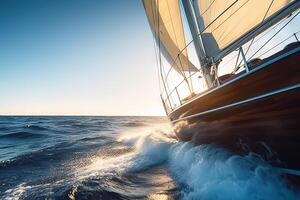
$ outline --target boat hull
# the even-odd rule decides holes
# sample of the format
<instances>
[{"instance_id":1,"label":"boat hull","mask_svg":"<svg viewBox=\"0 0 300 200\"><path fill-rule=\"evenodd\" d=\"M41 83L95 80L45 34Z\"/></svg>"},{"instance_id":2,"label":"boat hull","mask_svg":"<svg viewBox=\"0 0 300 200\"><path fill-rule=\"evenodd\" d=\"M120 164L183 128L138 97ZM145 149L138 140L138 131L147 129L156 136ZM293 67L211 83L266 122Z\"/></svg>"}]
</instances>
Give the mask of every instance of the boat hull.
<instances>
[{"instance_id":1,"label":"boat hull","mask_svg":"<svg viewBox=\"0 0 300 200\"><path fill-rule=\"evenodd\" d=\"M208 143L215 143L227 146L239 152L246 152L253 151L261 154L275 164L281 166L300 169L300 156L296 154L300 151L300 46L288 51L284 51L265 60L250 72L242 74L234 79L230 80L219 87L213 89L191 100L169 114L170 121L171 120L178 138L185 141L188 140L203 144Z\"/></svg>"}]
</instances>

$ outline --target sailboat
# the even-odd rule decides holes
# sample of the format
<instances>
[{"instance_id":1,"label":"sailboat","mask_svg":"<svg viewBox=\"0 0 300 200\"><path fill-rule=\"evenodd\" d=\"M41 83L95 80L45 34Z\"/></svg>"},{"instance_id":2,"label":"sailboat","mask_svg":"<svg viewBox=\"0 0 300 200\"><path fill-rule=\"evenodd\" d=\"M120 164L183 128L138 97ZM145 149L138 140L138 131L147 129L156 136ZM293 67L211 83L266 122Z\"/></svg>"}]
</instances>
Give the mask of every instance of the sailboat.
<instances>
[{"instance_id":1,"label":"sailboat","mask_svg":"<svg viewBox=\"0 0 300 200\"><path fill-rule=\"evenodd\" d=\"M295 170L300 170L300 48L299 35L300 21L297 17L299 13L300 0L143 0L144 9L153 34L156 55L159 71L162 103L166 113L172 124L178 138L184 141L192 141L203 144L210 143L220 144L244 151L252 151L260 153L267 157L272 164Z\"/></svg>"}]
</instances>

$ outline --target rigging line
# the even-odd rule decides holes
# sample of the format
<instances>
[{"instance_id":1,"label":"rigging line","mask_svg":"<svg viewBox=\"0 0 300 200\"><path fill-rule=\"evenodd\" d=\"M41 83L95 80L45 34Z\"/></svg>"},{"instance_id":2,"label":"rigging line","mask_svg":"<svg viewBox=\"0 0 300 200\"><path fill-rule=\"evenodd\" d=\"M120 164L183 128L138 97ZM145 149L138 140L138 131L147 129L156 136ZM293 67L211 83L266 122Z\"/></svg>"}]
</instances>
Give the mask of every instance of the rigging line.
<instances>
[{"instance_id":1,"label":"rigging line","mask_svg":"<svg viewBox=\"0 0 300 200\"><path fill-rule=\"evenodd\" d=\"M157 49L158 48L155 41L156 34L154 34L153 41L154 50L155 54L156 66L157 64L158 72L159 72L158 60L158 56ZM152 21L154 25L154 32L155 30L155 18L154 20L155 16L153 6L153 1L151 4L152 19ZM160 78L159 79L160 81Z\"/></svg>"},{"instance_id":2,"label":"rigging line","mask_svg":"<svg viewBox=\"0 0 300 200\"><path fill-rule=\"evenodd\" d=\"M191 75L191 72L190 67L188 73L189 71L189 77L187 78L189 78L192 90L193 91L194 90L193 83ZM189 0L187 0L189 5L190 5L190 7L192 2ZM194 16L194 13L192 12L191 11L191 16L195 17ZM188 49L186 52L187 57L188 59ZM196 67L196 68L198 71L200 70ZM185 41L185 38L184 39Z\"/></svg>"},{"instance_id":3,"label":"rigging line","mask_svg":"<svg viewBox=\"0 0 300 200\"><path fill-rule=\"evenodd\" d=\"M274 0L272 0L263 18L261 22L262 23L265 19L268 13L274 2ZM255 38L256 37L253 37L246 51L245 52L245 57L250 49L251 45L252 45Z\"/></svg>"},{"instance_id":4,"label":"rigging line","mask_svg":"<svg viewBox=\"0 0 300 200\"><path fill-rule=\"evenodd\" d=\"M218 40L221 42L224 41L225 38L232 33L229 32L226 36L226 37L225 36L222 40ZM224 31L222 34L223 37L224 33ZM226 18L226 20L227 20L227 19Z\"/></svg>"},{"instance_id":5,"label":"rigging line","mask_svg":"<svg viewBox=\"0 0 300 200\"><path fill-rule=\"evenodd\" d=\"M165 80L166 78L166 81L168 77L170 72L171 72L172 68L172 66L170 66L168 71L167 72ZM173 63L175 63L174 60ZM177 58L176 57L176 59L177 59Z\"/></svg>"},{"instance_id":6,"label":"rigging line","mask_svg":"<svg viewBox=\"0 0 300 200\"><path fill-rule=\"evenodd\" d=\"M253 56L257 53L264 47L282 30L300 13L300 9L286 24L282 27L269 39L264 43L266 44L264 44L253 54L252 55L249 59L253 58Z\"/></svg>"},{"instance_id":7,"label":"rigging line","mask_svg":"<svg viewBox=\"0 0 300 200\"><path fill-rule=\"evenodd\" d=\"M192 93L191 87L188 81L188 79L185 75L185 72L184 75L184 79L186 82L188 86L190 93ZM181 60L179 56L179 61L181 65ZM179 100L180 100L180 99L179 98Z\"/></svg>"},{"instance_id":8,"label":"rigging line","mask_svg":"<svg viewBox=\"0 0 300 200\"><path fill-rule=\"evenodd\" d=\"M156 38L157 38L156 41L158 44L158 63L159 73L161 77L162 78L158 80L161 80L164 90L167 96L167 91L170 90L168 85L169 84L164 81L163 74L165 74L164 68L162 67L161 52L161 42L159 34L160 36L159 24L160 20L159 11L159 0L157 0L157 5L155 2L156 0L153 0L151 6L153 14L153 20L154 28L156 28L155 31L157 31L157 34L155 34ZM167 100L170 107L170 108L172 107L171 100L174 100L169 98ZM154 19L155 17L158 19Z\"/></svg>"},{"instance_id":9,"label":"rigging line","mask_svg":"<svg viewBox=\"0 0 300 200\"><path fill-rule=\"evenodd\" d=\"M264 55L278 46L284 42L288 40L293 37L294 37L294 34L298 34L300 31L298 31L296 32L287 38L283 40L279 43L265 52L258 56L260 57Z\"/></svg>"},{"instance_id":10,"label":"rigging line","mask_svg":"<svg viewBox=\"0 0 300 200\"><path fill-rule=\"evenodd\" d=\"M285 18L285 19L281 21L277 24L267 31L257 39L255 40L253 44L254 44L264 37L265 36L270 32L273 30L277 27L283 22L287 19L289 18ZM239 56L237 55L233 56L232 55L232 59L231 57L225 64L222 65L225 66L232 61L232 60L237 58Z\"/></svg>"},{"instance_id":11,"label":"rigging line","mask_svg":"<svg viewBox=\"0 0 300 200\"><path fill-rule=\"evenodd\" d=\"M156 56L156 60L158 69L158 73L160 73L161 69L160 71L160 61L159 63L160 56L160 52L159 52L160 50L158 46L160 44L160 40L158 34L154 34L154 36L153 41L154 39L154 47L156 48L154 48ZM155 13L156 9L155 10L156 5L155 4L153 0L151 4L152 17L154 28L154 33L155 33L156 30L159 34L159 28L157 23L156 22L155 16L157 16L157 20L158 22L158 17L159 17L157 13ZM156 39L156 43L155 41ZM157 43L158 41L158 45ZM160 78L159 79L160 81Z\"/></svg>"},{"instance_id":12,"label":"rigging line","mask_svg":"<svg viewBox=\"0 0 300 200\"><path fill-rule=\"evenodd\" d=\"M207 8L206 10L199 14L200 15L202 16L203 15L209 10L216 0L213 0Z\"/></svg>"},{"instance_id":13,"label":"rigging line","mask_svg":"<svg viewBox=\"0 0 300 200\"><path fill-rule=\"evenodd\" d=\"M161 43L160 39L159 35L160 37L159 22L160 22L159 17L160 19L159 14L159 0L157 2L157 7L156 5L157 9L156 8L157 12L157 20L158 34L158 38L159 46L158 44L159 54L159 59L160 73L163 83L164 89L167 95L167 87L165 81L164 83L163 72L164 70L162 68L161 53ZM172 105L169 97L168 99L167 99L170 105L170 106L172 110Z\"/></svg>"},{"instance_id":14,"label":"rigging line","mask_svg":"<svg viewBox=\"0 0 300 200\"><path fill-rule=\"evenodd\" d=\"M159 41L154 38L157 37L155 33L153 39L154 47L155 56L157 71L158 81L158 85L160 94L162 94L163 93L162 84L165 84L160 82L162 82L161 79L160 74L161 72L159 60L159 49L158 45L156 41ZM153 18L155 17L153 5L153 2L151 5L152 14ZM155 23L155 19L153 19L153 22ZM155 28L155 24L154 24L154 28Z\"/></svg>"},{"instance_id":15,"label":"rigging line","mask_svg":"<svg viewBox=\"0 0 300 200\"><path fill-rule=\"evenodd\" d=\"M225 31L220 32L222 33L217 34L215 38L217 37L220 38L224 37ZM224 3L224 6L227 6L228 3L230 3L230 1L226 1L228 2ZM221 23L223 23L222 21ZM215 13L214 12L214 14L215 14ZM219 22L219 24L220 24L220 23ZM227 36L227 35L226 34L226 36Z\"/></svg>"},{"instance_id":16,"label":"rigging line","mask_svg":"<svg viewBox=\"0 0 300 200\"><path fill-rule=\"evenodd\" d=\"M268 8L261 22L262 23L265 19L270 9L273 4L274 0L272 0L268 7ZM246 56L252 45L255 39L255 37L253 37L250 42L249 46L248 46L246 51L245 52L245 56ZM237 67L237 63L236 61L235 69L237 70L239 69L242 62L241 60L240 62Z\"/></svg>"},{"instance_id":17,"label":"rigging line","mask_svg":"<svg viewBox=\"0 0 300 200\"><path fill-rule=\"evenodd\" d=\"M178 48L178 43L177 36L176 35L174 26L173 21L171 14L169 5L169 1L167 0L166 0L168 9L169 16L171 20L171 22L172 28L176 43L176 44Z\"/></svg>"},{"instance_id":18,"label":"rigging line","mask_svg":"<svg viewBox=\"0 0 300 200\"><path fill-rule=\"evenodd\" d=\"M157 10L156 8L157 16L157 21L158 33L159 49L159 64L161 71L161 77L164 87L167 96L168 94L168 91L170 91L170 88L167 80L164 79L163 74L166 77L165 67L164 69L161 58L161 48L160 31L160 19L161 19L159 11L159 4L160 6L159 0L157 0ZM170 99L168 95L168 100L171 108L172 108L172 101L174 105L174 100L172 96L171 95Z\"/></svg>"},{"instance_id":19,"label":"rigging line","mask_svg":"<svg viewBox=\"0 0 300 200\"><path fill-rule=\"evenodd\" d=\"M226 22L226 21L239 11L245 4L246 6L246 2L247 3L251 0L248 0L246 1L235 11L222 22L214 29L210 32L213 32Z\"/></svg>"},{"instance_id":20,"label":"rigging line","mask_svg":"<svg viewBox=\"0 0 300 200\"><path fill-rule=\"evenodd\" d=\"M178 46L179 48L177 37L176 35L174 26L170 10L169 5L169 4L168 0L165 1L167 1L167 5L169 14L171 21L172 28L176 43L178 49L179 49ZM175 61L175 63L176 65L180 71L180 72L185 79L186 77L184 71L184 69L180 60L180 55L184 52L179 52L179 54L178 54L180 66L178 66L178 63L177 65ZM174 59L176 60L176 58Z\"/></svg>"},{"instance_id":21,"label":"rigging line","mask_svg":"<svg viewBox=\"0 0 300 200\"><path fill-rule=\"evenodd\" d=\"M245 5L247 4L245 3L247 3L251 0L248 0L246 1L235 11L228 17L212 31L211 32L215 31L217 29L223 24L231 17L235 14ZM227 64L235 58L237 56L235 56L232 58L227 62L225 63Z\"/></svg>"},{"instance_id":22,"label":"rigging line","mask_svg":"<svg viewBox=\"0 0 300 200\"><path fill-rule=\"evenodd\" d=\"M155 38L157 34L154 34L153 40L155 53L156 59L157 64L158 64L158 60L157 47L155 40ZM156 29L155 24L155 15L153 7L153 2L152 0L151 7L152 15L152 19L154 26L154 30L155 32L155 27Z\"/></svg>"},{"instance_id":23,"label":"rigging line","mask_svg":"<svg viewBox=\"0 0 300 200\"><path fill-rule=\"evenodd\" d=\"M236 4L239 0L234 1L230 6L229 6L218 16L209 24L208 25L205 29L196 35L198 37L200 37L203 32L210 26L220 17L229 10L232 6ZM179 53L174 61L174 63L175 63L179 56L190 44L194 42L194 39L192 39Z\"/></svg>"},{"instance_id":24,"label":"rigging line","mask_svg":"<svg viewBox=\"0 0 300 200\"><path fill-rule=\"evenodd\" d=\"M261 36L255 40L254 40L253 44L257 43L258 41L264 37L269 33L275 29L284 22L288 19L288 18L289 17L285 18L278 23L263 34ZM226 65L227 64L235 58L238 56L235 56L229 60L226 64L223 65ZM242 63L240 63L234 72L236 72L241 67L240 64ZM260 57L259 55L258 57Z\"/></svg>"},{"instance_id":25,"label":"rigging line","mask_svg":"<svg viewBox=\"0 0 300 200\"><path fill-rule=\"evenodd\" d=\"M153 14L153 18L157 17L156 18L158 19L153 19L154 24L154 28L156 28L157 34L155 34L156 38L156 41L159 43L157 44L158 48L157 47L156 51L158 55L158 57L157 60L158 58L159 71L162 77L163 69L162 70L161 54L161 42L159 34L160 34L159 24L160 18L158 9L159 9L156 3L154 2L157 0L153 0L151 6ZM160 78L163 80L163 77ZM164 83L163 83L164 85L166 84Z\"/></svg>"},{"instance_id":26,"label":"rigging line","mask_svg":"<svg viewBox=\"0 0 300 200\"><path fill-rule=\"evenodd\" d=\"M217 20L225 13L234 5L240 0L237 0L235 1L228 7L219 15L211 22L205 27L203 31L201 31L198 35L202 34L204 31L205 31Z\"/></svg>"},{"instance_id":27,"label":"rigging line","mask_svg":"<svg viewBox=\"0 0 300 200\"><path fill-rule=\"evenodd\" d=\"M218 67L220 68L218 69L223 68L228 64L234 59L239 56L238 55L237 53L237 55L233 55L224 65L223 63L221 67Z\"/></svg>"},{"instance_id":28,"label":"rigging line","mask_svg":"<svg viewBox=\"0 0 300 200\"><path fill-rule=\"evenodd\" d=\"M206 28L195 36L200 37L203 32L206 31L207 27L208 29L209 27L210 26L220 17L226 12L235 4L240 0L237 0L234 2L228 7L218 16L209 24L207 25L209 26L204 27ZM194 42L194 39L193 39L187 44L186 45L180 52L181 53L191 44ZM176 61L178 57L178 54L177 57L174 62L176 62Z\"/></svg>"},{"instance_id":29,"label":"rigging line","mask_svg":"<svg viewBox=\"0 0 300 200\"><path fill-rule=\"evenodd\" d=\"M174 25L171 14L169 5L169 1L167 0L166 0L168 9L169 16L171 20L172 30L173 28L173 34L174 34L177 47L179 49L178 41L175 31ZM183 52L180 52L178 55L180 65L181 71L182 69L182 74L184 77L184 79L188 79L187 78L184 72L184 68L182 64L182 62L180 58L180 54L181 56ZM190 88L190 86L188 83L188 87ZM177 67L178 67L178 66L176 63Z\"/></svg>"},{"instance_id":30,"label":"rigging line","mask_svg":"<svg viewBox=\"0 0 300 200\"><path fill-rule=\"evenodd\" d=\"M288 19L288 18L289 17L285 18L278 23L268 30L254 41L253 44L257 43L258 41L264 37L269 33L275 29L284 22ZM228 60L225 64L223 64L224 67L234 59L235 59L239 56L237 55L234 56Z\"/></svg>"},{"instance_id":31,"label":"rigging line","mask_svg":"<svg viewBox=\"0 0 300 200\"><path fill-rule=\"evenodd\" d=\"M253 44L254 44L264 37L265 36L276 28L284 22L285 22L286 18L287 20L288 18L289 17L285 18L278 23L268 30L253 42Z\"/></svg>"},{"instance_id":32,"label":"rigging line","mask_svg":"<svg viewBox=\"0 0 300 200\"><path fill-rule=\"evenodd\" d=\"M162 90L160 80L160 76L159 74L160 72L158 60L158 55L157 48L158 48L155 41L155 35L153 38L153 43L155 55L156 65L157 69L157 73L159 84L158 83L159 87L159 92L161 93ZM153 3L151 3L152 19L153 17L154 18L153 5ZM155 21L154 19L153 18L153 23Z\"/></svg>"},{"instance_id":33,"label":"rigging line","mask_svg":"<svg viewBox=\"0 0 300 200\"><path fill-rule=\"evenodd\" d=\"M239 68L239 66L237 66L238 60L239 62L239 57L241 53L239 49L238 53L235 65L234 69L232 73L235 73Z\"/></svg>"},{"instance_id":34,"label":"rigging line","mask_svg":"<svg viewBox=\"0 0 300 200\"><path fill-rule=\"evenodd\" d=\"M154 1L152 1L151 6L152 15L152 19L154 27L154 38L156 38L156 42L159 42L159 28L157 24L156 23L155 15L156 17L157 15L157 13L155 13L155 11L156 3L154 6ZM158 17L157 17L157 21L158 21Z\"/></svg>"},{"instance_id":35,"label":"rigging line","mask_svg":"<svg viewBox=\"0 0 300 200\"><path fill-rule=\"evenodd\" d=\"M173 88L171 92L168 94L171 95L175 92L176 88L179 88L177 87L182 86L180 85L186 81L186 79L185 81L184 79L180 81L178 85L177 83L177 86ZM198 72L193 72L190 76L192 76L196 74ZM187 77L189 78L191 77Z\"/></svg>"},{"instance_id":36,"label":"rigging line","mask_svg":"<svg viewBox=\"0 0 300 200\"><path fill-rule=\"evenodd\" d=\"M178 48L178 41L176 35L174 26L170 10L169 5L169 4L168 0L166 0L167 2L168 11L170 19L171 19L171 23L173 32L175 39L175 41ZM184 70L182 65L180 61L180 66L177 65L179 64L176 64L176 59L175 57L175 61L174 65L175 63L177 67L179 70L181 75L185 77ZM166 75L165 81L167 81L167 77ZM183 53L181 51L178 55L179 57L179 54ZM169 70L168 73L166 74L169 74ZM172 64L171 68L173 66ZM173 57L172 59L174 60ZM159 5L159 2L158 3Z\"/></svg>"},{"instance_id":37,"label":"rigging line","mask_svg":"<svg viewBox=\"0 0 300 200\"><path fill-rule=\"evenodd\" d=\"M161 85L160 81L161 83L160 78L161 80L159 73L160 75L160 70L158 58L159 57L158 53L160 53L156 50L158 50L157 44L155 40L155 37L157 37L157 34L154 34L153 41L155 56L157 70L158 74L156 75L158 75L159 85L159 90L161 94L162 90ZM152 15L152 19L154 26L154 32L155 30L155 15L153 6L153 2L152 0L151 7Z\"/></svg>"}]
</instances>

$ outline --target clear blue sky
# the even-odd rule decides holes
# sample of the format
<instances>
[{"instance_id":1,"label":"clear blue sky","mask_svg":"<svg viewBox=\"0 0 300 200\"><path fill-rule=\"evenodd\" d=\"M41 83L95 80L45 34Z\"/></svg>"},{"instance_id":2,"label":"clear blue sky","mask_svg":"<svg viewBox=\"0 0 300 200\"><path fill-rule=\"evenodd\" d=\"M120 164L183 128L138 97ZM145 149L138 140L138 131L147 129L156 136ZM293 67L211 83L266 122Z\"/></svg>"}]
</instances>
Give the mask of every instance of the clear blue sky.
<instances>
[{"instance_id":1,"label":"clear blue sky","mask_svg":"<svg viewBox=\"0 0 300 200\"><path fill-rule=\"evenodd\" d=\"M156 67L152 35L140 0L1 0L0 6L0 114L41 114L96 115L163 115L164 111L160 102Z\"/></svg>"}]
</instances>

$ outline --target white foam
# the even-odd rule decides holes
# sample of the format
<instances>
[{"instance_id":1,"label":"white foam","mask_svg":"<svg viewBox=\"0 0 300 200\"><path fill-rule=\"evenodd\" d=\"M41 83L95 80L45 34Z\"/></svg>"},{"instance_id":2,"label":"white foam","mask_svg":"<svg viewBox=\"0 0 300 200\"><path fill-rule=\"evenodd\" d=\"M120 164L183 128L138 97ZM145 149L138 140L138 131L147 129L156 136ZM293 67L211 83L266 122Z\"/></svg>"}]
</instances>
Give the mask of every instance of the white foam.
<instances>
[{"instance_id":1,"label":"white foam","mask_svg":"<svg viewBox=\"0 0 300 200\"><path fill-rule=\"evenodd\" d=\"M183 199L243 199L247 200L254 199L299 199L300 195L291 190L277 171L266 163L256 154L251 154L244 156L233 155L226 150L210 145L194 146L188 143L184 144L179 143L170 147L169 160L169 166L170 170L174 175L177 182L186 186L188 188L183 193Z\"/></svg>"},{"instance_id":2,"label":"white foam","mask_svg":"<svg viewBox=\"0 0 300 200\"><path fill-rule=\"evenodd\" d=\"M158 130L154 127L146 127L140 128L131 129L127 131L120 134L117 140L133 150L113 157L104 158L100 156L92 159L92 164L87 166L84 170L80 169L82 178L86 178L88 176L106 175L110 173L113 174L132 172L142 170L166 161L168 157L168 151L175 140L168 136L169 132L163 132L162 130Z\"/></svg>"},{"instance_id":3,"label":"white foam","mask_svg":"<svg viewBox=\"0 0 300 200\"><path fill-rule=\"evenodd\" d=\"M251 153L245 156L235 155L224 149L211 145L200 145L196 146L190 143L174 143L174 140L167 137L164 131L156 131L143 134L139 132L133 136L128 135L123 137L120 141L124 141L126 144L134 146L136 150L127 166L130 170L142 169L159 163L166 162L169 170L173 176L175 181L185 188L182 192L182 199L201 199L205 200L216 199L243 199L247 200L254 199L300 199L300 194L292 190L281 176L277 170L269 165L257 154Z\"/></svg>"},{"instance_id":4,"label":"white foam","mask_svg":"<svg viewBox=\"0 0 300 200\"><path fill-rule=\"evenodd\" d=\"M5 197L5 200L17 200L21 199L22 195L28 190L33 187L29 186L25 186L27 185L24 183L23 183L21 184L17 186L15 186L17 187L13 189L9 189L4 193L8 196Z\"/></svg>"},{"instance_id":5,"label":"white foam","mask_svg":"<svg viewBox=\"0 0 300 200\"><path fill-rule=\"evenodd\" d=\"M92 164L87 166L83 177L105 174L110 174L115 175L121 173L140 171L161 163L165 163L174 180L182 189L180 198L185 199L200 199L204 200L233 199L242 199L246 200L259 199L300 199L300 194L293 191L283 179L278 171L270 166L262 159L258 155L251 153L245 156L241 156L235 155L224 149L211 145L200 145L196 146L188 142L184 143L175 141L169 134L173 134L167 126L162 129L156 128L145 128L131 129L119 136L118 141L134 150L113 157L105 158L100 157L92 160Z\"/></svg>"}]
</instances>

